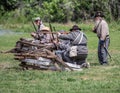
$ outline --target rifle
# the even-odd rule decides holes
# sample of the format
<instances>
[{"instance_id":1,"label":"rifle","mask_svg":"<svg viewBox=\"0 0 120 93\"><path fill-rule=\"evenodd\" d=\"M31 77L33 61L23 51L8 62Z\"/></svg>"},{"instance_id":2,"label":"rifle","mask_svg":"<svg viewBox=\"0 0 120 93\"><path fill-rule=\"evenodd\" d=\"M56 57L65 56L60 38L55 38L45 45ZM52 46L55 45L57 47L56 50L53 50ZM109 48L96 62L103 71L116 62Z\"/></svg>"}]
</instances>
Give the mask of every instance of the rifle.
<instances>
[{"instance_id":1,"label":"rifle","mask_svg":"<svg viewBox=\"0 0 120 93\"><path fill-rule=\"evenodd\" d=\"M53 30L52 27L50 22L49 21L50 32L51 30L53 41L55 39L53 33L52 34Z\"/></svg>"},{"instance_id":2,"label":"rifle","mask_svg":"<svg viewBox=\"0 0 120 93\"><path fill-rule=\"evenodd\" d=\"M56 48L58 49L57 45L52 41L55 40L53 33L53 31L50 21L49 24L50 30L52 34L52 40L51 40Z\"/></svg>"},{"instance_id":3,"label":"rifle","mask_svg":"<svg viewBox=\"0 0 120 93\"><path fill-rule=\"evenodd\" d=\"M56 31L55 27L53 27L54 31Z\"/></svg>"},{"instance_id":4,"label":"rifle","mask_svg":"<svg viewBox=\"0 0 120 93\"><path fill-rule=\"evenodd\" d=\"M41 42L41 39L38 33L38 31L32 19L32 23L34 28L36 32L36 34L38 34L39 39ZM40 30L40 27L39 28Z\"/></svg>"},{"instance_id":5,"label":"rifle","mask_svg":"<svg viewBox=\"0 0 120 93\"><path fill-rule=\"evenodd\" d=\"M112 58L106 47L104 47L105 50L109 56L112 61Z\"/></svg>"},{"instance_id":6,"label":"rifle","mask_svg":"<svg viewBox=\"0 0 120 93\"><path fill-rule=\"evenodd\" d=\"M35 30L37 33L37 29L32 19L32 23Z\"/></svg>"}]
</instances>

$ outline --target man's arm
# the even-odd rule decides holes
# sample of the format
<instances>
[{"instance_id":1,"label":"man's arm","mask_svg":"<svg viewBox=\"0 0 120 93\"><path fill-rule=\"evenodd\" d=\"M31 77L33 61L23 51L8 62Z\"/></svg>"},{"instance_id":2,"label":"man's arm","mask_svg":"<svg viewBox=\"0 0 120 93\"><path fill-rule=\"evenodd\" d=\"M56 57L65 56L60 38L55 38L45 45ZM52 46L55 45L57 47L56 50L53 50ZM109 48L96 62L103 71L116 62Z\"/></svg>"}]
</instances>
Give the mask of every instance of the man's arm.
<instances>
[{"instance_id":1,"label":"man's arm","mask_svg":"<svg viewBox=\"0 0 120 93\"><path fill-rule=\"evenodd\" d=\"M73 37L71 33L67 34L62 34L57 37L60 39L69 40L73 40Z\"/></svg>"}]
</instances>

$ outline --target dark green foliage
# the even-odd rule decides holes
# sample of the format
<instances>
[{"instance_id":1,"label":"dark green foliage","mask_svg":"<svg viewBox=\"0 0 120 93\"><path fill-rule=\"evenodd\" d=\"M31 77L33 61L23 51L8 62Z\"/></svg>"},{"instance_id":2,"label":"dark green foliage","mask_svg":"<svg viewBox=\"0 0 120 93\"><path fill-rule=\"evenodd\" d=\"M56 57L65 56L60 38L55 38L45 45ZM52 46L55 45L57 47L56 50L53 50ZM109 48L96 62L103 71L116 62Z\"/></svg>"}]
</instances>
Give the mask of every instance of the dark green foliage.
<instances>
[{"instance_id":1,"label":"dark green foliage","mask_svg":"<svg viewBox=\"0 0 120 93\"><path fill-rule=\"evenodd\" d=\"M1 20L3 21L4 18L9 17L15 18L18 22L22 22L24 21L18 19L22 19L26 21L23 22L30 21L33 17L38 16L39 16L43 19L42 20L47 22L49 21L54 22L58 22L67 23L71 21L75 21L78 22L84 20L88 20L92 18L93 18L95 12L98 11L103 11L106 16L105 16L108 21L115 20L119 20L120 18L120 1L118 0L1 0L0 3L0 12Z\"/></svg>"},{"instance_id":2,"label":"dark green foliage","mask_svg":"<svg viewBox=\"0 0 120 93\"><path fill-rule=\"evenodd\" d=\"M0 10L6 11L10 11L15 9L16 8L20 6L17 4L17 0L1 0L0 2L1 8L0 6Z\"/></svg>"}]
</instances>

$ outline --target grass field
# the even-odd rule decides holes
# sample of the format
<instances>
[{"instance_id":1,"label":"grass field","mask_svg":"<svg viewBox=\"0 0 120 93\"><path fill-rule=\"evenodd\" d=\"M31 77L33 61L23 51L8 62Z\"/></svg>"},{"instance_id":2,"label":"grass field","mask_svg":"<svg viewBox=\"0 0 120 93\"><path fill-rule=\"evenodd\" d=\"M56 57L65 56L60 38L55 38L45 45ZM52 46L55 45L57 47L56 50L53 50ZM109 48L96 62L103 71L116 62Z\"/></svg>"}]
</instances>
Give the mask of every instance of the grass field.
<instances>
[{"instance_id":1,"label":"grass field","mask_svg":"<svg viewBox=\"0 0 120 93\"><path fill-rule=\"evenodd\" d=\"M77 72L78 71L70 72L65 72L67 71L61 72L48 71L32 70L26 70L24 71L18 66L19 62L13 59L13 54L0 54L0 93L120 93L120 44L119 42L120 38L120 29L119 24L109 24L110 26L110 31L111 43L109 49L109 51L111 55L113 60L111 62L109 59L109 66L103 66L99 65L97 57L97 38L95 34L90 31L92 25L88 24L80 24L81 27L85 32L88 38L88 44L89 54L87 60L91 65L92 66L88 69L84 69L83 71ZM0 50L5 51L10 49L13 48L17 40L21 37L29 38L30 34L26 32L22 33L13 33L11 34L7 33L3 35L0 35ZM63 29L67 30L71 27L68 25L57 25L55 26L59 28L57 29Z\"/></svg>"}]
</instances>

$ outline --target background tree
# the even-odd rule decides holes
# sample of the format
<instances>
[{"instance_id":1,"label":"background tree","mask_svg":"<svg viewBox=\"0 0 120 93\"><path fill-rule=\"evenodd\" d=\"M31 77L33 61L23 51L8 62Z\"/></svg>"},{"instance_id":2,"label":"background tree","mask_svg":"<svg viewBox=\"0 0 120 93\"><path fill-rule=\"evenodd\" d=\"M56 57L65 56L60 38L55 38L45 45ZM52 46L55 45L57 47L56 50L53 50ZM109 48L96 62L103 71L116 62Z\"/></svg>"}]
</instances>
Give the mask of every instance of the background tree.
<instances>
[{"instance_id":1,"label":"background tree","mask_svg":"<svg viewBox=\"0 0 120 93\"><path fill-rule=\"evenodd\" d=\"M106 16L105 16L108 21L115 20L115 21L120 20L120 0L1 0L0 3L0 19L2 20L5 18L15 18L19 21L23 21L24 19L24 23L26 20L26 22L30 20L34 17L39 16L45 21L48 22L48 21L55 22L61 22L66 23L71 21L75 21L77 22L91 19L96 11L103 11Z\"/></svg>"}]
</instances>

